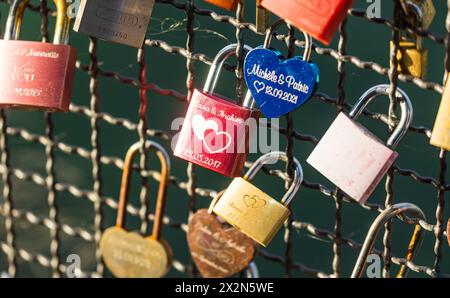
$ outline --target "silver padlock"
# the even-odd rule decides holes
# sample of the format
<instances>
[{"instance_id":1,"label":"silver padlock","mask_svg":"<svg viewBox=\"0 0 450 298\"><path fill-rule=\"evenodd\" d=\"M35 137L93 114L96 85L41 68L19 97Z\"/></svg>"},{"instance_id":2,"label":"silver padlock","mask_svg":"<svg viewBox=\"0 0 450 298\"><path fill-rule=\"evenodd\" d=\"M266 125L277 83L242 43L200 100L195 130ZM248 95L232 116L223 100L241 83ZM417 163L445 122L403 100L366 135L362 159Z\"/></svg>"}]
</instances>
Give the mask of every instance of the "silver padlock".
<instances>
[{"instance_id":1,"label":"silver padlock","mask_svg":"<svg viewBox=\"0 0 450 298\"><path fill-rule=\"evenodd\" d=\"M75 20L74 31L90 35L94 37L130 46L137 48L141 48L144 42L153 7L155 0L82 0Z\"/></svg>"}]
</instances>

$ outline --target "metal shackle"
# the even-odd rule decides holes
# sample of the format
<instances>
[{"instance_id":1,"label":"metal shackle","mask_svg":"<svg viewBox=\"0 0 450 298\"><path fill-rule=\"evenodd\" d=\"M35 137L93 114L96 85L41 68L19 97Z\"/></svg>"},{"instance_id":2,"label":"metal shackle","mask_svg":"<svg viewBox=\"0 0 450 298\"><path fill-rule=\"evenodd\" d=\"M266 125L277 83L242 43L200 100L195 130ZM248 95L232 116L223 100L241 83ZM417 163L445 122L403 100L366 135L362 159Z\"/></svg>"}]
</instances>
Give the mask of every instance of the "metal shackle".
<instances>
[{"instance_id":1,"label":"metal shackle","mask_svg":"<svg viewBox=\"0 0 450 298\"><path fill-rule=\"evenodd\" d=\"M211 94L213 93L218 81L219 76L220 76L223 65L227 59L231 57L236 55L236 51L239 45L235 44L231 44L227 46L220 50L214 59L212 63L204 86L203 91ZM254 109L256 103L252 97L251 93L248 89L242 106L250 109ZM247 53L253 49L249 45L243 45L245 53Z\"/></svg>"},{"instance_id":2,"label":"metal shackle","mask_svg":"<svg viewBox=\"0 0 450 298\"><path fill-rule=\"evenodd\" d=\"M399 101L401 110L401 117L398 124L391 135L388 139L386 145L391 148L395 148L408 129L412 121L413 113L413 109L412 104L407 94L401 89L397 87L396 93L396 97ZM366 107L371 101L373 99L381 95L389 95L389 91L390 87L388 84L381 84L373 87L369 89L361 96L353 107L349 114L349 115L354 121L358 118Z\"/></svg>"},{"instance_id":3,"label":"metal shackle","mask_svg":"<svg viewBox=\"0 0 450 298\"><path fill-rule=\"evenodd\" d=\"M407 2L402 2L402 6L404 5L403 9L404 8L406 16L410 16L411 11L414 15L415 19L418 23L413 25L419 29L423 29L424 13L420 6L417 4L411 1L405 1ZM417 48L418 50L422 50L422 37L417 35L413 35L413 39L417 40L416 41Z\"/></svg>"},{"instance_id":4,"label":"metal shackle","mask_svg":"<svg viewBox=\"0 0 450 298\"><path fill-rule=\"evenodd\" d=\"M245 271L245 274L246 278L258 278L260 277L258 268L257 267L255 262L253 260L249 265Z\"/></svg>"},{"instance_id":5,"label":"metal shackle","mask_svg":"<svg viewBox=\"0 0 450 298\"><path fill-rule=\"evenodd\" d=\"M410 203L400 203L391 206L379 214L371 226L365 239L351 276L353 278L361 278L366 265L367 258L371 252L378 234L385 224L397 216L401 216L406 217L404 215L408 214L413 216L413 218L406 218L406 224L415 224L415 229L413 235L409 244L406 259L408 261L412 261L416 255L422 243L423 230L418 222L421 220L426 221L426 217L421 209L415 205ZM409 271L406 265L403 263L396 277L406 277Z\"/></svg>"},{"instance_id":6,"label":"metal shackle","mask_svg":"<svg viewBox=\"0 0 450 298\"><path fill-rule=\"evenodd\" d=\"M274 161L280 161L288 162L288 158L285 152L278 151L274 151L263 155L255 161L251 168L247 172L244 176L243 179L250 181L254 178L257 173L262 167L262 166L270 163L274 163ZM293 162L295 167L293 180L288 190L283 197L281 201L285 206L289 205L292 200L299 189L303 180L303 170L301 165L299 161L294 156Z\"/></svg>"},{"instance_id":7,"label":"metal shackle","mask_svg":"<svg viewBox=\"0 0 450 298\"><path fill-rule=\"evenodd\" d=\"M151 141L146 141L145 148L147 149L154 149L161 164L161 175L156 204L154 217L154 221L151 238L160 241L162 224L166 199L166 195L170 176L170 157L166 150L158 143ZM116 227L123 228L126 212L126 206L128 201L130 186L130 182L133 169L133 162L136 155L140 150L142 145L140 141L131 146L127 152L124 163L121 184L118 211L116 222Z\"/></svg>"},{"instance_id":8,"label":"metal shackle","mask_svg":"<svg viewBox=\"0 0 450 298\"><path fill-rule=\"evenodd\" d=\"M17 40L20 34L20 30L23 20L25 10L28 5L30 0L15 0L10 6L6 23L5 33L4 40ZM68 45L70 26L70 18L67 13L68 6L65 0L54 0L57 10L57 14L53 44L60 45Z\"/></svg>"},{"instance_id":9,"label":"metal shackle","mask_svg":"<svg viewBox=\"0 0 450 298\"><path fill-rule=\"evenodd\" d=\"M282 19L279 19L269 27L266 31L265 39L263 47L268 49L271 43L273 34L275 29L286 22ZM303 60L308 62L312 53L312 46L313 42L312 41L312 37L304 31L300 31L303 33L305 40L305 47L303 55Z\"/></svg>"}]
</instances>

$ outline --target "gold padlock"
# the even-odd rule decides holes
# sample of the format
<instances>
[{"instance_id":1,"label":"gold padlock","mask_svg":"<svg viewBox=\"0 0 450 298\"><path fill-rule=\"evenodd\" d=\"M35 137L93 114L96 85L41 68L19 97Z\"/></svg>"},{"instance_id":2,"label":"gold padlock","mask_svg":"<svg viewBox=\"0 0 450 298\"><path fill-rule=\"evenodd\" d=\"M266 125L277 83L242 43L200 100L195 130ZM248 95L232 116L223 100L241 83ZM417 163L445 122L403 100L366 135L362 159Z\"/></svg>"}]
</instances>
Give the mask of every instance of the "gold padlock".
<instances>
[{"instance_id":1,"label":"gold padlock","mask_svg":"<svg viewBox=\"0 0 450 298\"><path fill-rule=\"evenodd\" d=\"M437 147L450 151L450 80L447 79L445 88L442 97L439 109L431 136L430 140L430 144Z\"/></svg>"},{"instance_id":2,"label":"gold padlock","mask_svg":"<svg viewBox=\"0 0 450 298\"><path fill-rule=\"evenodd\" d=\"M397 53L398 65L397 69L399 73L411 75L418 78L425 79L427 74L428 54L428 50L422 47L422 39L419 37L417 37L416 41L407 40L407 38L402 37L402 40L400 40L398 49ZM391 50L393 46L393 42L391 40Z\"/></svg>"},{"instance_id":3,"label":"gold padlock","mask_svg":"<svg viewBox=\"0 0 450 298\"><path fill-rule=\"evenodd\" d=\"M430 26L435 17L436 11L432 0L401 0L400 2L402 6L404 15L403 20L412 26L420 26L422 30L427 30ZM417 15L421 20L421 24L417 24Z\"/></svg>"},{"instance_id":4,"label":"gold padlock","mask_svg":"<svg viewBox=\"0 0 450 298\"><path fill-rule=\"evenodd\" d=\"M141 146L140 142L134 144L128 151L125 159L122 177L118 210L116 225L107 229L103 234L100 243L100 251L103 259L107 267L116 277L127 278L158 278L164 276L170 268L172 257L172 253L168 244L161 238L162 222L167 190L170 174L170 162L169 155L162 146L154 142L146 141L146 149L152 148L156 150L159 159L161 163L161 177L156 205L152 235L149 237L143 237L138 233L126 231L123 227L126 214L126 209L129 193L130 180L133 168L133 161Z\"/></svg>"},{"instance_id":5,"label":"gold padlock","mask_svg":"<svg viewBox=\"0 0 450 298\"><path fill-rule=\"evenodd\" d=\"M266 247L290 215L290 211L288 206L299 189L303 179L303 173L302 168L298 160L294 158L294 177L290 187L280 202L274 199L248 181L251 181L263 165L275 163L280 160L287 162L288 159L285 153L275 151L266 154L262 156L256 161L243 178L235 178L213 208L214 213L239 230L260 244Z\"/></svg>"}]
</instances>

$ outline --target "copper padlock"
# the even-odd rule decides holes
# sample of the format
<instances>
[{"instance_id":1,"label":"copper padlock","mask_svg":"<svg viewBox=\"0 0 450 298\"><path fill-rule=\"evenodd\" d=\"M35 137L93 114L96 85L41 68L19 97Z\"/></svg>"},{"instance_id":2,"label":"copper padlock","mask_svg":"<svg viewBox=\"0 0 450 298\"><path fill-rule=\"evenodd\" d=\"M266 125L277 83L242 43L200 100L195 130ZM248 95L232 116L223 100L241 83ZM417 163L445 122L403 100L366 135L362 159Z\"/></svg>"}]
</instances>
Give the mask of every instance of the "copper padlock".
<instances>
[{"instance_id":1,"label":"copper padlock","mask_svg":"<svg viewBox=\"0 0 450 298\"><path fill-rule=\"evenodd\" d=\"M284 152L279 152L275 151L266 154L262 156L256 161L243 178L235 178L213 208L213 212L230 224L263 246L266 247L290 215L290 211L288 207L301 185L303 178L303 171L300 162L294 157L294 178L288 190L281 200L281 203L276 200L252 184L250 182L261 168L263 165L280 160L287 162L288 158Z\"/></svg>"},{"instance_id":2,"label":"copper padlock","mask_svg":"<svg viewBox=\"0 0 450 298\"><path fill-rule=\"evenodd\" d=\"M169 156L165 149L159 144L148 140L145 145L146 149L154 149L161 163L161 173L153 225L152 235L148 237L143 237L138 233L126 231L123 226L126 215L126 210L129 193L131 176L133 168L133 162L134 158L139 151L142 145L140 142L134 144L127 152L124 164L121 184L120 195L116 225L107 229L103 234L100 243L100 251L106 265L115 276L123 278L127 277L132 278L158 278L164 276L168 271L171 265L172 255L170 247L161 237L162 225L166 196L170 175L170 161Z\"/></svg>"},{"instance_id":3,"label":"copper padlock","mask_svg":"<svg viewBox=\"0 0 450 298\"><path fill-rule=\"evenodd\" d=\"M6 27L4 40L0 40L0 64L2 68L0 75L0 108L28 108L52 111L67 112L70 104L76 61L76 49L68 45L70 19L66 13L68 5L65 0L54 0L57 8L57 15L55 32L53 44L27 41L18 41L20 30L25 9L30 0L15 0L10 7Z\"/></svg>"},{"instance_id":4,"label":"copper padlock","mask_svg":"<svg viewBox=\"0 0 450 298\"><path fill-rule=\"evenodd\" d=\"M146 35L154 4L154 0L81 0L74 26L74 31L86 34L109 41L130 46L137 48L141 48L145 40Z\"/></svg>"},{"instance_id":5,"label":"copper padlock","mask_svg":"<svg viewBox=\"0 0 450 298\"><path fill-rule=\"evenodd\" d=\"M227 10L235 10L240 0L204 0L204 1L209 3Z\"/></svg>"},{"instance_id":6,"label":"copper padlock","mask_svg":"<svg viewBox=\"0 0 450 298\"><path fill-rule=\"evenodd\" d=\"M430 140L430 144L437 147L450 151L450 80L447 79L443 95L441 101L439 109L432 132Z\"/></svg>"},{"instance_id":7,"label":"copper padlock","mask_svg":"<svg viewBox=\"0 0 450 298\"><path fill-rule=\"evenodd\" d=\"M361 278L366 267L369 254L371 254L377 236L384 225L396 217L402 215L406 215L413 216L413 218L407 218L407 223L415 225L415 228L407 250L406 261L412 261L415 257L422 244L423 236L423 230L419 223L419 220L426 221L425 215L421 209L415 205L410 203L400 203L391 206L379 214L371 226L366 237L355 265L352 273L351 278ZM402 264L396 278L403 278L407 276L409 269L406 264Z\"/></svg>"},{"instance_id":8,"label":"copper padlock","mask_svg":"<svg viewBox=\"0 0 450 298\"><path fill-rule=\"evenodd\" d=\"M394 149L408 129L412 120L413 112L411 101L405 92L397 88L396 96L401 108L401 117L397 126L385 144L359 123L355 121L372 99L381 95L389 95L390 85L383 84L372 87L361 96L348 115L342 111L337 117L308 158L307 162L353 199L362 204L366 201L398 156Z\"/></svg>"}]
</instances>

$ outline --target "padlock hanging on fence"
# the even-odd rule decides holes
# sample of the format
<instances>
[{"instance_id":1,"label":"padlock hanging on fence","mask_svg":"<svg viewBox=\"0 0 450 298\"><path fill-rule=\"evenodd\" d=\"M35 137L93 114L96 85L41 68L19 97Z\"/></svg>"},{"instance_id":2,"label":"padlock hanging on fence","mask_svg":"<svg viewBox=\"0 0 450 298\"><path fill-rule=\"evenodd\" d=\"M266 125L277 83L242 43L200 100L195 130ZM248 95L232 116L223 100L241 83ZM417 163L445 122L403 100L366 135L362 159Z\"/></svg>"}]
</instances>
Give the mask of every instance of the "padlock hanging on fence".
<instances>
[{"instance_id":1,"label":"padlock hanging on fence","mask_svg":"<svg viewBox=\"0 0 450 298\"><path fill-rule=\"evenodd\" d=\"M251 50L246 56L244 64L244 75L246 83L255 101L263 114L269 118L277 118L290 112L298 108L309 100L316 90L318 86L320 73L319 68L315 63L310 62L310 58L312 50L312 40L310 36L304 32L305 42L305 49L302 57L295 57L285 60L280 52L270 47L273 33L275 29L285 22L282 20L278 20L267 30L265 38L264 45Z\"/></svg>"},{"instance_id":2,"label":"padlock hanging on fence","mask_svg":"<svg viewBox=\"0 0 450 298\"><path fill-rule=\"evenodd\" d=\"M348 115L342 112L337 117L308 158L307 162L349 196L361 204L365 203L368 198L389 169L399 154L393 150L409 128L413 115L413 109L410 99L404 91L397 87L396 96L401 108L401 117L395 129L385 144L359 123L355 121L372 99L381 95L389 95L390 86L385 84L372 87L362 95Z\"/></svg>"},{"instance_id":3,"label":"padlock hanging on fence","mask_svg":"<svg viewBox=\"0 0 450 298\"><path fill-rule=\"evenodd\" d=\"M315 1L307 0L262 0L262 6L269 11L290 23L299 29L306 32L318 40L325 44L330 44L340 25L347 16L347 11L352 7L354 0L319 0Z\"/></svg>"},{"instance_id":4,"label":"padlock hanging on fence","mask_svg":"<svg viewBox=\"0 0 450 298\"><path fill-rule=\"evenodd\" d=\"M154 4L154 0L136 0L132 1L124 0L81 0L81 2L76 18L73 30L82 33L105 40L138 48L142 48L146 35Z\"/></svg>"},{"instance_id":5,"label":"padlock hanging on fence","mask_svg":"<svg viewBox=\"0 0 450 298\"><path fill-rule=\"evenodd\" d=\"M280 160L288 162L288 156L283 152L274 151L263 155L258 159L255 162L245 175L234 179L213 207L212 212L220 217L246 235L265 247L267 246L290 215L290 211L288 207L300 187L303 180L303 171L300 162L294 157L293 164L294 177L288 190L279 202L254 185L250 182L264 165Z\"/></svg>"},{"instance_id":6,"label":"padlock hanging on fence","mask_svg":"<svg viewBox=\"0 0 450 298\"><path fill-rule=\"evenodd\" d=\"M383 226L397 216L401 216L409 224L416 225L408 247L405 260L410 263L416 256L421 246L423 238L423 230L418 221L426 221L426 217L421 209L415 205L410 203L399 203L389 207L379 214L371 226L366 237L355 265L351 277L354 278L360 278L362 277L367 264L367 259L372 250L376 240L376 238ZM407 277L409 269L406 264L401 264L399 271L396 277L401 278ZM406 215L410 215L415 216L412 218L407 218Z\"/></svg>"},{"instance_id":7,"label":"padlock hanging on fence","mask_svg":"<svg viewBox=\"0 0 450 298\"><path fill-rule=\"evenodd\" d=\"M212 63L203 91L195 88L174 151L174 155L178 157L208 169L230 177L235 177L240 175L244 165L249 147L249 129L252 125L256 126L260 111L254 108L255 103L249 90L241 107L237 104L214 92L221 71L225 61L230 57L236 54L237 44L231 44L222 49L217 55ZM249 52L251 48L244 45L245 52Z\"/></svg>"},{"instance_id":8,"label":"padlock hanging on fence","mask_svg":"<svg viewBox=\"0 0 450 298\"><path fill-rule=\"evenodd\" d=\"M410 75L423 79L426 78L428 59L428 50L423 47L423 37L416 35L412 35L402 31L399 34L397 57L398 63L397 69L399 73ZM434 7L432 3L429 5L421 6L416 3L418 1L408 0L401 3L407 8L408 16L403 16L402 20L410 25L422 30L427 29L431 23L434 17ZM394 44L391 40L390 45L392 51Z\"/></svg>"},{"instance_id":9,"label":"padlock hanging on fence","mask_svg":"<svg viewBox=\"0 0 450 298\"><path fill-rule=\"evenodd\" d=\"M247 267L251 268L255 253L255 242L234 227L230 227L226 224L212 212L214 206L223 193L223 191L215 196L210 205L209 209L202 209L198 210L189 218L188 225L187 240L190 254L198 269L201 275L206 278L223 278L231 276L241 271Z\"/></svg>"},{"instance_id":10,"label":"padlock hanging on fence","mask_svg":"<svg viewBox=\"0 0 450 298\"><path fill-rule=\"evenodd\" d=\"M147 237L143 237L139 234L134 232L129 232L124 229L125 218L133 168L133 162L134 158L139 151L142 145L140 142L135 143L128 151L125 158L123 169L116 225L107 229L103 234L100 243L100 251L103 259L107 267L116 277L126 278L158 278L164 276L170 268L172 260L172 251L167 242L162 239L162 228L166 196L170 175L170 161L169 156L165 149L159 144L148 140L145 145L145 149L154 149L161 163L161 175L156 204L152 234Z\"/></svg>"},{"instance_id":11,"label":"padlock hanging on fence","mask_svg":"<svg viewBox=\"0 0 450 298\"><path fill-rule=\"evenodd\" d=\"M68 46L70 19L66 13L68 6L64 0L54 0L57 9L56 26L52 44L48 43L18 40L25 10L30 0L14 0L9 9L4 39L0 41L0 64L2 68L0 75L0 108L15 108L36 109L54 112L67 112L70 104L75 70L77 52L75 48Z\"/></svg>"},{"instance_id":12,"label":"padlock hanging on fence","mask_svg":"<svg viewBox=\"0 0 450 298\"><path fill-rule=\"evenodd\" d=\"M441 101L432 132L430 140L430 144L437 147L445 150L450 151L450 80L447 79Z\"/></svg>"}]
</instances>

